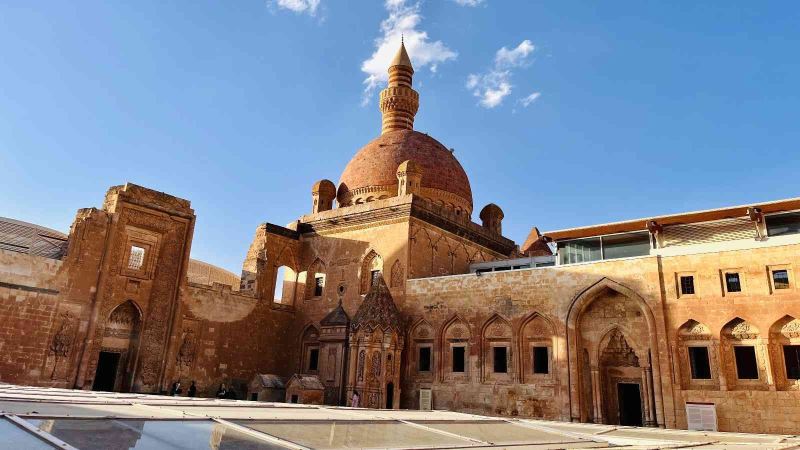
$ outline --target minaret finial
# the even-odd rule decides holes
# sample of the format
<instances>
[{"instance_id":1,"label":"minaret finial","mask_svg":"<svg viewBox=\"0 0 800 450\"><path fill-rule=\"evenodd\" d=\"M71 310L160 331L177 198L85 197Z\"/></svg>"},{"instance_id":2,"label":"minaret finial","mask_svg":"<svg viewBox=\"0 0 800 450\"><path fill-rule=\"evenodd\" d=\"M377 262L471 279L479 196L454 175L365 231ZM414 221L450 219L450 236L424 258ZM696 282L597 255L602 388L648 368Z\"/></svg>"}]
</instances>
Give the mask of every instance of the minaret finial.
<instances>
[{"instance_id":1,"label":"minaret finial","mask_svg":"<svg viewBox=\"0 0 800 450\"><path fill-rule=\"evenodd\" d=\"M393 130L413 130L414 117L418 109L419 103L419 95L412 87L412 79L414 71L410 58L404 45L404 35L401 34L401 44L397 53L389 65L388 71L389 75L387 88L380 93L380 109L382 113L382 134Z\"/></svg>"}]
</instances>

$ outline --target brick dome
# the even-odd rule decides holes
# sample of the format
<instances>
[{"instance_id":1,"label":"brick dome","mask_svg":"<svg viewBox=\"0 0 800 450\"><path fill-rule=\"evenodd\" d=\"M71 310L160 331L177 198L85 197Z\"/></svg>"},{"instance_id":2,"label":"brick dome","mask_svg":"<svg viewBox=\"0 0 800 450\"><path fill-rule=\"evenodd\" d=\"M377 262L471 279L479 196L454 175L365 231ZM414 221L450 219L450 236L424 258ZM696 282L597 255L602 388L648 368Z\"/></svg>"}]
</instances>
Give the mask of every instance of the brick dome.
<instances>
[{"instance_id":1,"label":"brick dome","mask_svg":"<svg viewBox=\"0 0 800 450\"><path fill-rule=\"evenodd\" d=\"M386 132L363 147L358 152L348 164L341 175L337 197L340 206L348 206L385 198L396 196L398 184L397 175L398 166L406 160L414 161L422 170L422 192L420 196L429 200L471 214L472 210L472 197L470 185L467 175L451 151L435 139L425 134L411 130L396 130Z\"/></svg>"}]
</instances>

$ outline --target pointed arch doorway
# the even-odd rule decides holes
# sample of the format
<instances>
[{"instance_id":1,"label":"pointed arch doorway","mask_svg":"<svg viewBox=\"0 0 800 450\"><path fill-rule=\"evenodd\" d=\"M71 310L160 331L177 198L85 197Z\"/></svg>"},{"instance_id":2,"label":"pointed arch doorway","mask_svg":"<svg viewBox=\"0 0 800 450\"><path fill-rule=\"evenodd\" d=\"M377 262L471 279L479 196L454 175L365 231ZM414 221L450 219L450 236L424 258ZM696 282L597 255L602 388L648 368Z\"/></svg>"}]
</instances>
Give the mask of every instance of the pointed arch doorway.
<instances>
[{"instance_id":1,"label":"pointed arch doorway","mask_svg":"<svg viewBox=\"0 0 800 450\"><path fill-rule=\"evenodd\" d=\"M112 310L104 328L101 347L98 357L92 390L101 391L128 392L132 389L141 325L141 312L134 302L128 300Z\"/></svg>"}]
</instances>

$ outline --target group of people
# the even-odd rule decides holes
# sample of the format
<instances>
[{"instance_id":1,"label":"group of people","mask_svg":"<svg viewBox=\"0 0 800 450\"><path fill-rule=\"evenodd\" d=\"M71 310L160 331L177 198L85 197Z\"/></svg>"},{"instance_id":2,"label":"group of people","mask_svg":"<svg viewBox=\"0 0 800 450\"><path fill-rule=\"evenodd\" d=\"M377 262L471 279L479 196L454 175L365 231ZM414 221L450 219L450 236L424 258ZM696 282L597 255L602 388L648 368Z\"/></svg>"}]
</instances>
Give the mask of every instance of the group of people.
<instances>
[{"instance_id":1,"label":"group of people","mask_svg":"<svg viewBox=\"0 0 800 450\"><path fill-rule=\"evenodd\" d=\"M238 398L235 391L226 387L225 383L222 383L217 391L216 396L219 399L236 399ZM181 396L183 392L180 381L175 381L172 385L169 395L175 397ZM195 381L193 380L188 390L188 397L195 397L197 393L197 389Z\"/></svg>"}]
</instances>

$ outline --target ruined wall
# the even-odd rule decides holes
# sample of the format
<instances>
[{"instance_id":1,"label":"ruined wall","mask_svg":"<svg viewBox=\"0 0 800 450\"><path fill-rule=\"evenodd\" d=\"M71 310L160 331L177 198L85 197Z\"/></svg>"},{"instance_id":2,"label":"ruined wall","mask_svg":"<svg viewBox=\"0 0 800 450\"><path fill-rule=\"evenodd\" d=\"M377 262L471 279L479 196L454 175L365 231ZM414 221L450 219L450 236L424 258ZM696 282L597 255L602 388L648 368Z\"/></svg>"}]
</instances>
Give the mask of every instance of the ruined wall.
<instances>
[{"instance_id":1,"label":"ruined wall","mask_svg":"<svg viewBox=\"0 0 800 450\"><path fill-rule=\"evenodd\" d=\"M271 373L287 378L293 373L286 351L292 344L288 327L292 313L251 295L237 293L228 286L219 284L208 286L189 284L182 292L183 317L177 335L179 342L176 358L169 363L175 365L173 381L179 380L187 387L193 379L197 384L198 396L213 396L222 381L234 388L241 399L246 392L245 386L258 373Z\"/></svg>"},{"instance_id":2,"label":"ruined wall","mask_svg":"<svg viewBox=\"0 0 800 450\"><path fill-rule=\"evenodd\" d=\"M48 342L55 320L61 293L64 289L65 281L59 274L63 265L62 261L4 250L0 250L0 339L0 381L14 383L26 383L30 380L46 379L51 374L44 374L43 364L48 354L52 353Z\"/></svg>"}]
</instances>

